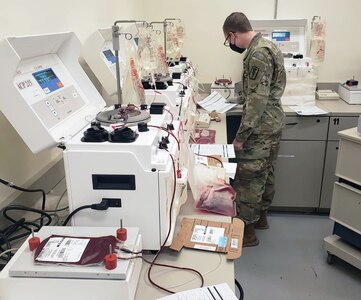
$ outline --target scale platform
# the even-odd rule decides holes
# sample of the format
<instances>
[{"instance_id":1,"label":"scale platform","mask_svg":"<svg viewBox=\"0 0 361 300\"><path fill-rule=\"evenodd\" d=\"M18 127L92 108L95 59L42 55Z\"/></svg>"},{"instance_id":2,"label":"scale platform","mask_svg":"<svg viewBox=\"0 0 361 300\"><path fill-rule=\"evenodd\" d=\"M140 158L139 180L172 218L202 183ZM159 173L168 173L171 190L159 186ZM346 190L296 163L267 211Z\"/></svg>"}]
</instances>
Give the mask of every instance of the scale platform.
<instances>
[{"instance_id":1,"label":"scale platform","mask_svg":"<svg viewBox=\"0 0 361 300\"><path fill-rule=\"evenodd\" d=\"M103 263L99 265L82 267L76 266L46 265L34 264L33 253L29 249L27 240L17 252L0 274L0 299L4 299L11 300L28 298L32 291L38 291L37 299L49 299L50 293L52 299L100 299L104 297L104 292L103 287L106 286L107 299L119 299L119 295L123 295L125 299L133 299L134 297L140 274L142 263L141 259L127 260L118 260L117 267L113 270L107 270ZM76 227L44 226L36 235L42 240L52 235L59 235L79 237L97 237L111 235L115 235L117 228L113 227ZM126 247L134 251L141 251L141 238L138 228L127 228L128 232L128 239L126 242Z\"/></svg>"}]
</instances>

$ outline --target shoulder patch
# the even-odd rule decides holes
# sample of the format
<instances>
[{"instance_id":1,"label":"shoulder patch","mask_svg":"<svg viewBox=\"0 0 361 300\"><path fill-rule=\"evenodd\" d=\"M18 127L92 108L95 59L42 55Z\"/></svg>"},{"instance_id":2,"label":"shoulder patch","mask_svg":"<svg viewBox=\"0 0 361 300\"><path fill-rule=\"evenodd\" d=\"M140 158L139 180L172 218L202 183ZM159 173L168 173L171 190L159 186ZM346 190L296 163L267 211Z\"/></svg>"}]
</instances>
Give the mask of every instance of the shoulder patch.
<instances>
[{"instance_id":1,"label":"shoulder patch","mask_svg":"<svg viewBox=\"0 0 361 300\"><path fill-rule=\"evenodd\" d=\"M255 80L256 79L259 72L259 68L256 66L252 66L251 71L250 69L250 74L249 76L251 80Z\"/></svg>"}]
</instances>

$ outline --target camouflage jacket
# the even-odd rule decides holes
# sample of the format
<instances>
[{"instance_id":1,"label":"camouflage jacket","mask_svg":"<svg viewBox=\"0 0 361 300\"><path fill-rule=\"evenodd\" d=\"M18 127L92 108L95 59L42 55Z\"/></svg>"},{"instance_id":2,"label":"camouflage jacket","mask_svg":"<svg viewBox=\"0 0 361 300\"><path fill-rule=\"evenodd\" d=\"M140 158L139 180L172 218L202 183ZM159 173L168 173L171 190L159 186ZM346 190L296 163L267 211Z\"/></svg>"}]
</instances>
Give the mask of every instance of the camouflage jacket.
<instances>
[{"instance_id":1,"label":"camouflage jacket","mask_svg":"<svg viewBox=\"0 0 361 300\"><path fill-rule=\"evenodd\" d=\"M244 99L242 120L236 135L236 140L242 143L246 141L251 134L262 135L272 135L280 132L284 126L285 118L280 99L284 91L286 80L286 75L284 67L284 62L282 53L276 45L270 41L262 37L260 33L257 33L252 40L247 50L243 63L244 70L242 95Z\"/></svg>"}]
</instances>

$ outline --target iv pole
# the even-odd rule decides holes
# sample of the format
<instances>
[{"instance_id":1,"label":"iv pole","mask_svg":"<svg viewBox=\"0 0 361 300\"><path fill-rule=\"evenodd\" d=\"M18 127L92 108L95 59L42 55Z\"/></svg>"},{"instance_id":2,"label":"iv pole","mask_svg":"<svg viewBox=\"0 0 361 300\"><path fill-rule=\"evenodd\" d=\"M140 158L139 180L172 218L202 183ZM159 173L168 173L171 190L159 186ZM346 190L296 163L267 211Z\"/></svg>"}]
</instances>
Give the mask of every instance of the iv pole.
<instances>
[{"instance_id":1,"label":"iv pole","mask_svg":"<svg viewBox=\"0 0 361 300\"><path fill-rule=\"evenodd\" d=\"M123 102L122 95L122 91L120 81L120 73L119 56L119 52L120 48L119 43L119 37L120 35L124 35L127 40L131 40L134 36L130 33L125 33L119 32L120 28L117 24L122 23L143 23L143 27L144 26L148 27L148 23L146 21L128 20L117 20L112 27L112 37L113 49L115 53L116 63L116 73L117 89L117 93L118 103L120 106Z\"/></svg>"},{"instance_id":2,"label":"iv pole","mask_svg":"<svg viewBox=\"0 0 361 300\"><path fill-rule=\"evenodd\" d=\"M172 24L174 23L168 21L178 20L180 23L181 19L177 18L167 18L163 20L165 21L155 21L150 23L150 27L151 26L154 24L163 24L163 28L164 42L164 53L167 60L167 28L168 24Z\"/></svg>"}]
</instances>

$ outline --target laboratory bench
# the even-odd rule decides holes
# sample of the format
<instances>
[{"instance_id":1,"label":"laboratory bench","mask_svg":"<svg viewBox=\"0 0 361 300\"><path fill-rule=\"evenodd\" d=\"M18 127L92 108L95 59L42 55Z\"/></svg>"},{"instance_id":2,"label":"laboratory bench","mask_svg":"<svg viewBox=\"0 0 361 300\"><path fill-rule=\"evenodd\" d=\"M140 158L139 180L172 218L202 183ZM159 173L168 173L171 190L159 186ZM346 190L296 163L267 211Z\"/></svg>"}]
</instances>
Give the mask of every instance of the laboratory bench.
<instances>
[{"instance_id":1,"label":"laboratory bench","mask_svg":"<svg viewBox=\"0 0 361 300\"><path fill-rule=\"evenodd\" d=\"M280 149L275 169L276 187L276 192L271 210L307 211L328 212L331 204L333 184L336 180L335 171L338 148L339 143L337 133L339 131L356 126L358 118L361 113L361 105L350 105L340 99L329 101L316 101L316 106L326 111L326 115L300 116L287 106L283 106L286 117L286 126L282 134ZM232 142L241 121L242 107L239 105L227 114L227 135L228 143Z\"/></svg>"}]
</instances>

